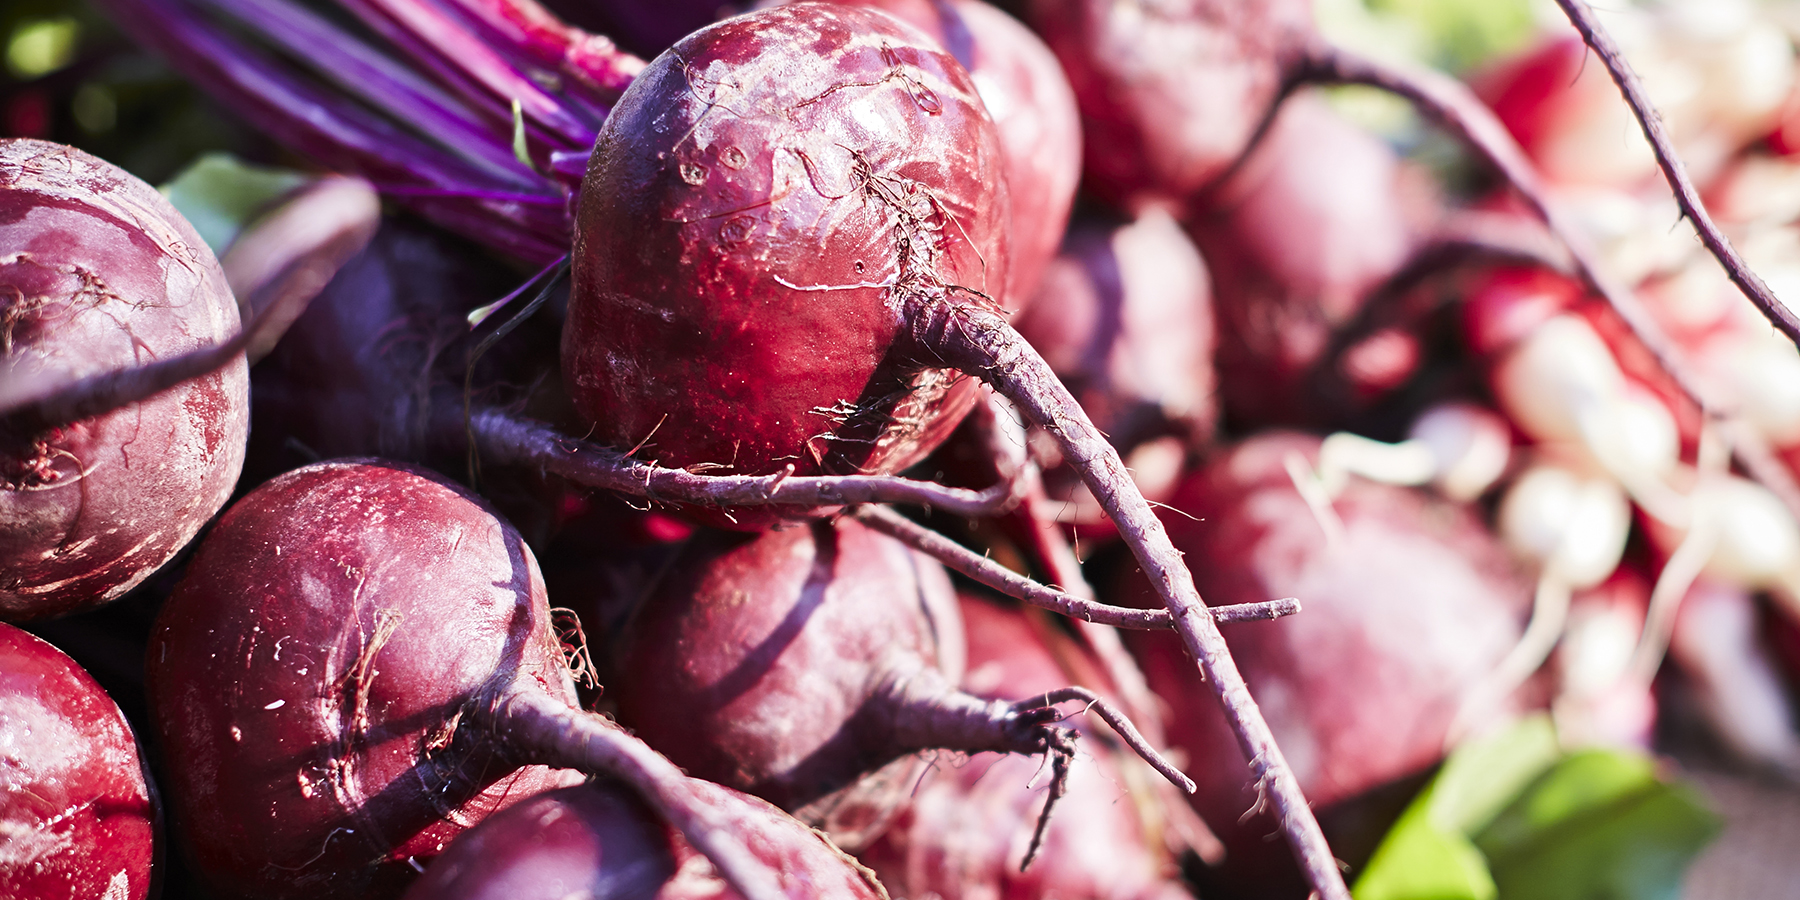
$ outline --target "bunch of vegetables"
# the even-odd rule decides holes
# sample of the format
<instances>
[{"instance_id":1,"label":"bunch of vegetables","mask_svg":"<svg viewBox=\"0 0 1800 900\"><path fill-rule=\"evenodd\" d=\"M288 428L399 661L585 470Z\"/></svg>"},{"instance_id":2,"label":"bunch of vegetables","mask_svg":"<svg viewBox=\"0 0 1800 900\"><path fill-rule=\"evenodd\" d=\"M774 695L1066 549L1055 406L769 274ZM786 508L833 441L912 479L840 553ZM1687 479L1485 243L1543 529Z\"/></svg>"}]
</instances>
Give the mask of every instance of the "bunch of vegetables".
<instances>
[{"instance_id":1,"label":"bunch of vegetables","mask_svg":"<svg viewBox=\"0 0 1800 900\"><path fill-rule=\"evenodd\" d=\"M1603 26L1582 2L1464 81L1351 47L1379 22L1309 3L914 0L541 7L533 0L99 0L101 10L258 134L281 167L209 157L158 192L114 165L62 143L8 138L0 155L0 619L0 623L1 885L13 896L434 897L1501 897L1668 896L1717 823L1650 752L1672 729L1704 727L1741 766L1800 778L1800 731L1792 712L1800 602L1800 321L1777 299L1800 260L1794 40L1771 17L1674 1ZM1347 84L1400 98L1410 126L1373 131ZM1686 93L1636 79L1626 59L1684 65ZM1686 724L1658 713L1672 696L1698 714Z\"/></svg>"}]
</instances>

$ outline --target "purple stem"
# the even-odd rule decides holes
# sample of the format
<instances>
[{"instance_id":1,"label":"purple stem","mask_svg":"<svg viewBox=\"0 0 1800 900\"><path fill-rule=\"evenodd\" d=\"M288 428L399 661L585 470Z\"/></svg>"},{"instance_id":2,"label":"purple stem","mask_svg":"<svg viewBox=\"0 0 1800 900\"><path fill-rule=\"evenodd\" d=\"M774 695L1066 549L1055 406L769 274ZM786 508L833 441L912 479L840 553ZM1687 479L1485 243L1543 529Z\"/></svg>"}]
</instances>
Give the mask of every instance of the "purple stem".
<instances>
[{"instance_id":1,"label":"purple stem","mask_svg":"<svg viewBox=\"0 0 1800 900\"><path fill-rule=\"evenodd\" d=\"M893 476L790 476L784 473L767 476L709 476L643 462L497 410L485 410L470 417L470 430L484 462L538 467L582 485L651 500L718 508L773 505L794 506L797 517L816 510L865 503L912 503L940 509L955 516L982 517L1003 510L1012 500L1009 484L978 492Z\"/></svg>"},{"instance_id":2,"label":"purple stem","mask_svg":"<svg viewBox=\"0 0 1800 900\"><path fill-rule=\"evenodd\" d=\"M718 822L693 796L687 785L692 781L670 761L605 718L569 707L549 695L536 683L526 678L475 710L519 762L574 769L585 773L611 775L632 789L715 866L727 882L747 900L786 900L787 896L766 864L761 863L726 823Z\"/></svg>"},{"instance_id":3,"label":"purple stem","mask_svg":"<svg viewBox=\"0 0 1800 900\"><path fill-rule=\"evenodd\" d=\"M506 125L510 135L512 119L511 102L517 99L527 120L548 130L539 137L557 149L591 147L601 122L577 116L557 98L527 77L453 18L423 0L337 0L342 5L478 109Z\"/></svg>"},{"instance_id":4,"label":"purple stem","mask_svg":"<svg viewBox=\"0 0 1800 900\"><path fill-rule=\"evenodd\" d=\"M1270 796L1284 831L1309 882L1324 900L1352 900L1343 876L1290 767L1277 745L1178 551L1130 477L1120 457L1045 362L1000 313L984 305L958 304L939 294L919 290L903 298L905 318L921 359L954 366L985 380L1052 436L1119 530L1151 584L1175 619L1176 630L1219 700L1259 786Z\"/></svg>"},{"instance_id":5,"label":"purple stem","mask_svg":"<svg viewBox=\"0 0 1800 900\"><path fill-rule=\"evenodd\" d=\"M886 506L859 506L851 512L853 518L877 531L897 539L978 582L1024 602L1082 621L1137 630L1165 630L1173 628L1173 618L1166 609L1147 610L1113 606L1047 586L1016 572L901 515ZM1298 612L1301 606L1294 598L1208 609L1217 623L1271 620Z\"/></svg>"},{"instance_id":6,"label":"purple stem","mask_svg":"<svg viewBox=\"0 0 1800 900\"><path fill-rule=\"evenodd\" d=\"M285 0L199 0L205 6L236 19L289 58L304 65L350 95L431 137L440 145L524 189L544 187L543 179L525 168L510 151L510 128L496 129L461 102L333 24Z\"/></svg>"},{"instance_id":7,"label":"purple stem","mask_svg":"<svg viewBox=\"0 0 1800 900\"><path fill-rule=\"evenodd\" d=\"M443 189L488 189L505 192L514 188L405 132L350 101L320 89L276 65L199 16L181 0L99 0L137 39L161 53L171 64L260 129L331 168L358 172L376 183ZM420 197L407 203L420 213L485 244L530 260L545 262L566 253L570 226L563 210L499 200L471 202L460 198Z\"/></svg>"},{"instance_id":8,"label":"purple stem","mask_svg":"<svg viewBox=\"0 0 1800 900\"><path fill-rule=\"evenodd\" d=\"M471 26L483 32L490 44L547 68L566 78L563 91L571 98L589 104L602 117L645 66L645 61L618 48L610 39L569 26L532 0L448 0Z\"/></svg>"}]
</instances>

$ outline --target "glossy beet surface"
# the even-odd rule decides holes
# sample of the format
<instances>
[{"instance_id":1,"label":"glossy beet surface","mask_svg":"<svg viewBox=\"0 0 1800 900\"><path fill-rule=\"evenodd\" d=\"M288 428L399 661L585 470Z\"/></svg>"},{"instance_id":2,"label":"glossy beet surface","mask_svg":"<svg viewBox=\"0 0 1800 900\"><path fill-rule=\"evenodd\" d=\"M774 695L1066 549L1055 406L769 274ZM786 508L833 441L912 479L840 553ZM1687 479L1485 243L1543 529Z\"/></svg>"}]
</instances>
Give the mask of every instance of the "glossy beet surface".
<instances>
[{"instance_id":1,"label":"glossy beet surface","mask_svg":"<svg viewBox=\"0 0 1800 900\"><path fill-rule=\"evenodd\" d=\"M596 426L596 438L666 464L723 473L768 474L793 463L800 474L894 471L922 457L973 402L972 384L946 369L929 367L895 345L904 332L899 301L910 293L959 286L1004 300L1008 252L1003 233L1006 198L997 138L968 76L951 56L911 28L877 11L802 3L732 19L688 37L645 69L612 112L597 142L582 189L563 367L575 404Z\"/></svg>"},{"instance_id":2,"label":"glossy beet surface","mask_svg":"<svg viewBox=\"0 0 1800 900\"><path fill-rule=\"evenodd\" d=\"M494 815L453 843L406 895L407 900L641 900L737 900L741 896L724 884L700 855L616 786L601 781L538 795ZM765 802L716 785L697 783L696 791L715 814L744 836L754 855L780 873L781 894L793 900L888 897L870 873L820 835Z\"/></svg>"},{"instance_id":3,"label":"glossy beet surface","mask_svg":"<svg viewBox=\"0 0 1800 900\"><path fill-rule=\"evenodd\" d=\"M87 673L55 647L17 628L0 624L0 896L21 900L138 900L150 895L159 819L132 731L114 702Z\"/></svg>"},{"instance_id":4,"label":"glossy beet surface","mask_svg":"<svg viewBox=\"0 0 1800 900\"><path fill-rule=\"evenodd\" d=\"M465 714L517 678L573 706L573 687L551 630L538 568L518 534L461 489L415 469L369 462L329 462L273 479L232 507L206 539L159 620L148 649L149 691L169 766L168 793L197 867L220 895L259 897L393 896L450 838L501 805L568 781L568 774L539 767L517 768Z\"/></svg>"},{"instance_id":5,"label":"glossy beet surface","mask_svg":"<svg viewBox=\"0 0 1800 900\"><path fill-rule=\"evenodd\" d=\"M221 343L238 331L238 310L214 255L162 195L124 171L73 148L28 139L0 143L0 401ZM241 360L143 401L60 428L23 434L0 431L0 620L23 621L76 612L116 598L162 565L225 503L242 467L248 422L247 371Z\"/></svg>"},{"instance_id":6,"label":"glossy beet surface","mask_svg":"<svg viewBox=\"0 0 1800 900\"><path fill-rule=\"evenodd\" d=\"M620 674L609 686L622 722L693 775L761 796L822 826L851 846L874 835L911 789L916 768L909 759L865 783L863 777L922 747L901 744L895 705L910 684L952 689L963 667L963 633L949 579L940 565L853 521L840 519L770 532L751 539L713 531L696 538L643 606L620 654Z\"/></svg>"},{"instance_id":7,"label":"glossy beet surface","mask_svg":"<svg viewBox=\"0 0 1800 900\"><path fill-rule=\"evenodd\" d=\"M1302 613L1279 622L1225 625L1235 658L1309 799L1322 808L1428 768L1441 757L1450 722L1479 682L1518 640L1532 592L1498 541L1469 511L1416 490L1352 479L1332 505L1343 532L1334 540L1300 495L1287 471L1290 459L1313 466L1320 442L1317 437L1275 432L1251 439L1224 453L1180 488L1165 521L1213 605L1289 596L1301 598ZM1265 813L1240 820L1258 796L1233 738L1175 639L1145 632L1126 635L1153 688L1173 708L1165 723L1170 741L1188 754L1187 770L1199 784L1194 806L1228 845L1228 867L1280 865L1281 851L1263 840L1275 826Z\"/></svg>"}]
</instances>

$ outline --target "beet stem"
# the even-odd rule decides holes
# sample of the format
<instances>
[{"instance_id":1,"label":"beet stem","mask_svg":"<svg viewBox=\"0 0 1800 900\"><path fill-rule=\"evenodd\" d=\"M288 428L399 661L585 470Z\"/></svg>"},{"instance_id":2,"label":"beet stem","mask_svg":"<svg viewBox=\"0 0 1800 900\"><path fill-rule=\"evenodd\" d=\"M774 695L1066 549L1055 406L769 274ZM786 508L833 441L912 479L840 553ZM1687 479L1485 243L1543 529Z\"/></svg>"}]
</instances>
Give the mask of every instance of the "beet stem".
<instances>
[{"instance_id":1,"label":"beet stem","mask_svg":"<svg viewBox=\"0 0 1800 900\"><path fill-rule=\"evenodd\" d=\"M603 717L571 708L545 693L535 681L527 680L513 684L480 709L490 718L487 723L522 763L575 769L590 774L614 777L638 793L656 812L716 866L721 876L747 900L783 900L786 896L768 870L729 827L710 816L686 787L691 779L666 758Z\"/></svg>"},{"instance_id":2,"label":"beet stem","mask_svg":"<svg viewBox=\"0 0 1800 900\"><path fill-rule=\"evenodd\" d=\"M810 508L881 502L913 503L968 517L982 517L1005 510L1013 500L1011 485L1003 483L983 491L961 489L895 476L793 476L786 472L765 476L711 476L631 459L614 450L562 435L554 430L491 408L473 415L470 426L481 452L492 463L537 466L577 483L650 500L719 508L777 505Z\"/></svg>"},{"instance_id":3,"label":"beet stem","mask_svg":"<svg viewBox=\"0 0 1800 900\"><path fill-rule=\"evenodd\" d=\"M1779 330L1800 345L1800 318L1774 295L1763 280L1750 268L1712 220L1668 137L1661 118L1645 94L1641 81L1610 36L1594 18L1589 5L1581 0L1556 0L1586 43L1599 57L1630 106L1683 213L1694 225L1702 241L1744 295Z\"/></svg>"},{"instance_id":4,"label":"beet stem","mask_svg":"<svg viewBox=\"0 0 1800 900\"><path fill-rule=\"evenodd\" d=\"M1036 706L1049 706L1072 701L1082 702L1106 722L1130 748L1167 779L1187 793L1193 794L1198 786L1184 773L1151 747L1131 721L1109 702L1086 688L1071 686L1051 691L1026 702Z\"/></svg>"},{"instance_id":5,"label":"beet stem","mask_svg":"<svg viewBox=\"0 0 1800 900\"><path fill-rule=\"evenodd\" d=\"M999 563L906 518L890 508L879 506L860 506L851 512L852 517L875 530L897 539L980 583L1023 601L1079 620L1141 630L1169 629L1173 627L1173 619L1167 610L1144 610L1106 605L1078 597L1014 572Z\"/></svg>"},{"instance_id":6,"label":"beet stem","mask_svg":"<svg viewBox=\"0 0 1800 900\"><path fill-rule=\"evenodd\" d=\"M1116 526L1174 619L1178 633L1218 698L1258 784L1272 795L1282 828L1312 886L1324 900L1352 900L1337 863L1291 769L1274 740L1188 570L1116 452L1042 358L999 312L985 306L952 303L941 295L920 291L904 298L906 320L922 359L936 358L987 381L1057 440L1066 456Z\"/></svg>"},{"instance_id":7,"label":"beet stem","mask_svg":"<svg viewBox=\"0 0 1800 900\"><path fill-rule=\"evenodd\" d=\"M1800 518L1800 485L1774 454L1761 434L1741 422L1729 406L1712 399L1675 344L1648 314L1635 295L1602 276L1587 245L1549 203L1532 163L1493 113L1460 82L1437 72L1362 59L1337 48L1322 46L1310 53L1307 70L1314 80L1375 86L1408 100L1472 148L1495 169L1568 249L1581 282L1608 303L1675 386L1707 416L1724 421L1722 430L1746 472L1778 496L1795 516ZM1800 344L1800 318L1778 301L1713 224L1633 72L1581 0L1557 0L1587 41L1601 58L1631 105L1684 212L1731 278L1758 309L1791 339Z\"/></svg>"}]
</instances>

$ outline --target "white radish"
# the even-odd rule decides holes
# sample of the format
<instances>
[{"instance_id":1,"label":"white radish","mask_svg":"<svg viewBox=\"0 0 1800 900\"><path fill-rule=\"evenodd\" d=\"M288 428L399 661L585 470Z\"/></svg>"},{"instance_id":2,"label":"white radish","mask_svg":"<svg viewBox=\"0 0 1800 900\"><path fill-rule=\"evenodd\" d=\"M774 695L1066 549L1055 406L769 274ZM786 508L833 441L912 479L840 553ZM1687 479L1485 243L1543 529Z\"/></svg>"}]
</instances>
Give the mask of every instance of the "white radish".
<instances>
[{"instance_id":1,"label":"white radish","mask_svg":"<svg viewBox=\"0 0 1800 900\"><path fill-rule=\"evenodd\" d=\"M1501 538L1515 554L1540 571L1532 611L1524 636L1466 699L1455 718L1447 741L1460 740L1477 713L1509 695L1541 667L1564 633L1573 591L1599 586L1618 566L1630 529L1630 504L1618 485L1608 478L1547 462L1539 462L1513 483L1502 502L1498 522Z\"/></svg>"},{"instance_id":2,"label":"white radish","mask_svg":"<svg viewBox=\"0 0 1800 900\"><path fill-rule=\"evenodd\" d=\"M1410 486L1432 484L1444 495L1459 502L1471 501L1487 491L1503 474L1511 457L1510 429L1500 415L1470 403L1450 402L1431 408L1415 421L1407 440L1393 445L1344 431L1327 436L1321 447L1317 466L1319 482L1330 496L1339 494L1351 474L1387 484Z\"/></svg>"}]
</instances>

